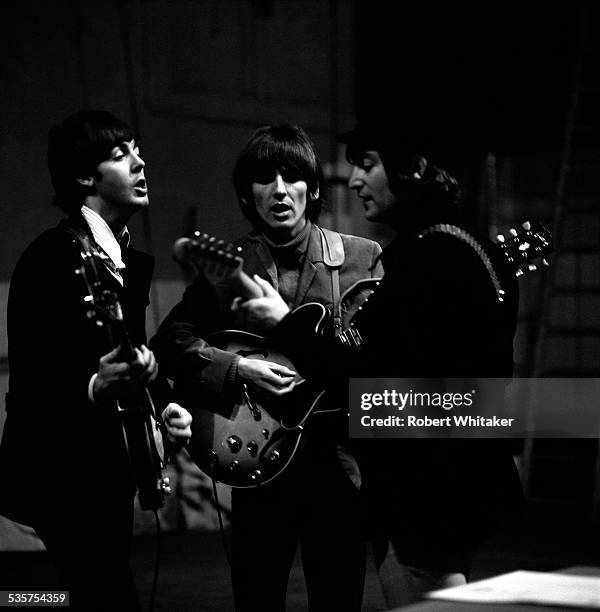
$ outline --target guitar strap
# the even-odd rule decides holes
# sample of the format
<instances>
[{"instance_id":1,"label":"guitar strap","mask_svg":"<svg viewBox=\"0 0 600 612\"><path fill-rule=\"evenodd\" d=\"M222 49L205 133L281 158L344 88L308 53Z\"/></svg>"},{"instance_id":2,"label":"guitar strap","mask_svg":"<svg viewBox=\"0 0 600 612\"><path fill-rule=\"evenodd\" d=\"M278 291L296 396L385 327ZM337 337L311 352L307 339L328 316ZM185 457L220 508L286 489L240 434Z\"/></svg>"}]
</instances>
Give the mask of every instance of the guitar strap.
<instances>
[{"instance_id":1,"label":"guitar strap","mask_svg":"<svg viewBox=\"0 0 600 612\"><path fill-rule=\"evenodd\" d=\"M89 235L84 228L74 224L70 222L66 218L60 222L60 226L74 236L81 244L83 251L94 251Z\"/></svg>"},{"instance_id":2,"label":"guitar strap","mask_svg":"<svg viewBox=\"0 0 600 612\"><path fill-rule=\"evenodd\" d=\"M101 247L92 240L88 232L83 226L83 219L80 225L77 220L69 219L65 219L60 222L60 227L64 229L74 236L80 243L82 248L82 252L91 252L98 256L102 261L108 272L123 286L124 282L122 274L117 268L110 258Z\"/></svg>"},{"instance_id":3,"label":"guitar strap","mask_svg":"<svg viewBox=\"0 0 600 612\"><path fill-rule=\"evenodd\" d=\"M460 227L449 224L436 224L426 228L419 234L419 239L435 233L441 233L453 236L470 246L478 256L485 267L499 302L503 302L505 293L499 281L498 277L491 261L484 249L474 237Z\"/></svg>"},{"instance_id":4,"label":"guitar strap","mask_svg":"<svg viewBox=\"0 0 600 612\"><path fill-rule=\"evenodd\" d=\"M333 314L333 325L334 335L337 336L342 332L342 322L340 306L340 295L339 270L345 259L345 254L341 235L337 232L324 228L318 227L321 234L321 238L324 264L329 268L331 275L332 296L333 306L332 310Z\"/></svg>"}]
</instances>

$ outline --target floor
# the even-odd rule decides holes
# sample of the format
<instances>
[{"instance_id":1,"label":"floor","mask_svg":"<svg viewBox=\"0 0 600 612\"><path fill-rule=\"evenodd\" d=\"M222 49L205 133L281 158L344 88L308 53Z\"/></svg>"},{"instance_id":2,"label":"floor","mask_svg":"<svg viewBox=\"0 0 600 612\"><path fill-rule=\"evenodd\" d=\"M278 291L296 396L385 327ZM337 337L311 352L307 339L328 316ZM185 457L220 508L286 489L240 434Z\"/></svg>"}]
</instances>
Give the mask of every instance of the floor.
<instances>
[{"instance_id":1,"label":"floor","mask_svg":"<svg viewBox=\"0 0 600 612\"><path fill-rule=\"evenodd\" d=\"M550 513L530 512L519 528L499 535L485 544L475 559L472 580L518 569L553 570L575 565L600 565L598 530L588 521L577 515L572 516L559 508ZM220 533L196 531L182 534L167 534L162 536L159 578L155 612L231 612L233 608L228 569ZM53 587L54 573L44 552L0 553L0 590L15 589L43 589ZM148 609L152 583L156 549L156 537L144 536L134 539L132 563L144 609ZM373 612L386 610L371 557L369 557L364 597L363 612ZM304 582L301 568L297 559L290 578L288 601L288 612L306 611ZM268 588L268 576L265 576L264 588Z\"/></svg>"}]
</instances>

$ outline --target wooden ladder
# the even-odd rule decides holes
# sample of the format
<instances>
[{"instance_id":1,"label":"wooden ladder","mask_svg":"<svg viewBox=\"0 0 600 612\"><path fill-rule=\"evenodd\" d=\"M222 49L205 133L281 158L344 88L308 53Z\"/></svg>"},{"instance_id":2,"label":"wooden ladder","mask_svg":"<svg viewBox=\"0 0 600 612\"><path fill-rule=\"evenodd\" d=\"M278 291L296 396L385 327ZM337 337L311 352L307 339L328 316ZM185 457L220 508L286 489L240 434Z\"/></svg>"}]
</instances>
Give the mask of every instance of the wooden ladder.
<instances>
[{"instance_id":1,"label":"wooden ladder","mask_svg":"<svg viewBox=\"0 0 600 612\"><path fill-rule=\"evenodd\" d=\"M585 1L582 6L580 36L566 121L553 217L553 232L555 248L552 265L542 280L542 307L535 332L535 343L530 371L535 378L554 377L567 378L600 377L600 35L600 7L594 1ZM600 502L600 457L598 439L544 439L531 436L525 439L523 454L523 481L526 498L530 503L572 508L597 521Z\"/></svg>"}]
</instances>

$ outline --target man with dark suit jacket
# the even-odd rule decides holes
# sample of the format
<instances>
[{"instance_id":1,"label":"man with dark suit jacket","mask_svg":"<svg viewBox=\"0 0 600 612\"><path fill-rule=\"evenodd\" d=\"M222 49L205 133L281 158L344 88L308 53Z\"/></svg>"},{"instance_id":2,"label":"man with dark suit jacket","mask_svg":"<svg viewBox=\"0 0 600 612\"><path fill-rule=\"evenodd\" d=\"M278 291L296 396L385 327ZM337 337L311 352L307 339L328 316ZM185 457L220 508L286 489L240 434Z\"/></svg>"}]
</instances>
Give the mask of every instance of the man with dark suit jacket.
<instances>
[{"instance_id":1,"label":"man with dark suit jacket","mask_svg":"<svg viewBox=\"0 0 600 612\"><path fill-rule=\"evenodd\" d=\"M213 286L200 276L186 291L183 299L165 319L151 345L170 376L192 396L194 389L209 389L223 397L231 396L244 385L283 398L294 390L294 371L275 362L248 357L213 346L205 340L211 332L238 327L249 302L257 317L245 319L243 329L267 333L287 311L314 300L338 313L341 295L360 279L380 276L379 245L366 239L326 231L316 225L323 190L322 173L312 142L301 128L290 125L258 128L239 156L234 171L234 185L242 210L255 229L236 243L242 248L245 272L254 280L257 296L245 302L227 281ZM337 451L347 432L346 406L341 415L314 414L305 424L304 443L289 467L273 480L255 488L235 488L232 493L232 573L236 610L282 612L285 608L287 582L298 544L301 550L310 610L360 610L364 575L364 553L358 492L342 466ZM280 296L279 311L262 317L261 306L273 294ZM194 415L194 405L184 404Z\"/></svg>"},{"instance_id":2,"label":"man with dark suit jacket","mask_svg":"<svg viewBox=\"0 0 600 612\"><path fill-rule=\"evenodd\" d=\"M364 339L359 360L354 365L356 375L393 378L444 379L511 378L513 370L513 347L518 305L518 290L514 273L494 246L474 230L461 206L461 185L441 164L453 158L440 129L433 140L388 116L361 120L355 129L340 138L347 144L347 159L354 167L348 183L361 199L367 221L388 224L397 234L381 255L386 277L354 320ZM394 607L409 604L428 590L462 583L467 579L475 550L486 538L508 524L520 507L521 495L518 474L506 439L378 439L356 441L365 494L372 510L375 559L388 605Z\"/></svg>"},{"instance_id":3,"label":"man with dark suit jacket","mask_svg":"<svg viewBox=\"0 0 600 612\"><path fill-rule=\"evenodd\" d=\"M34 240L21 257L12 276L8 305L9 368L10 374L6 421L0 454L0 469L12 487L1 495L0 512L13 520L33 526L58 566L61 587L70 591L71 605L78 609L139 609L129 561L135 486L116 400L130 400L157 383L157 362L145 343L145 317L154 259L132 248L126 224L130 216L149 205L145 168L132 128L106 111L77 112L49 131L48 160L57 205L69 216ZM85 286L74 270L82 265L81 251L92 250L102 261L97 270L103 289L113 292L122 306L124 322L136 354L130 362L120 355L122 346L112 347L105 329L86 316ZM169 404L162 412L169 440L177 446L190 438L191 415L177 404ZM163 401L169 390L162 382Z\"/></svg>"}]
</instances>

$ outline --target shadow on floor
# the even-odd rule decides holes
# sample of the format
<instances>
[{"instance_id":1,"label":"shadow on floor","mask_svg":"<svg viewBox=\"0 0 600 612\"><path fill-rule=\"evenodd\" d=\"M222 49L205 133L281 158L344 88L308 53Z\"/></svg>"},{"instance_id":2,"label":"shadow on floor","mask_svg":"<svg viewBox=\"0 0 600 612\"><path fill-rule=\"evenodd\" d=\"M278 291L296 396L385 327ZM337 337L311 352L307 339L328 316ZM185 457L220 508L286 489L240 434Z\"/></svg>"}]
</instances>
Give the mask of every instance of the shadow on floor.
<instances>
[{"instance_id":1,"label":"shadow on floor","mask_svg":"<svg viewBox=\"0 0 600 612\"><path fill-rule=\"evenodd\" d=\"M598 533L589 521L559 510L544 514L530 512L517 528L504 532L485 544L475 558L472 579L479 579L518 569L545 571L576 565L600 565ZM155 612L233 612L233 606L228 568L220 533L198 531L179 534L162 535L159 580ZM43 589L55 587L56 575L45 552L2 552L0 556L0 590L17 589ZM143 605L147 609L151 591L156 549L156 538L152 536L138 536L133 543L132 565ZM367 612L386 610L371 556L368 558L363 610ZM288 594L288 612L306 611L306 596L301 566L297 557L291 573ZM268 589L268 575L261 588Z\"/></svg>"}]
</instances>

